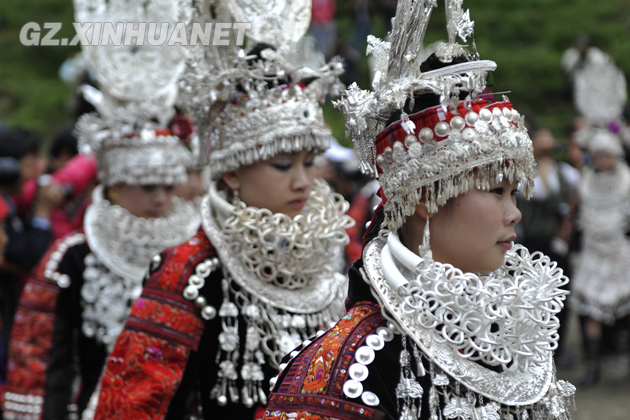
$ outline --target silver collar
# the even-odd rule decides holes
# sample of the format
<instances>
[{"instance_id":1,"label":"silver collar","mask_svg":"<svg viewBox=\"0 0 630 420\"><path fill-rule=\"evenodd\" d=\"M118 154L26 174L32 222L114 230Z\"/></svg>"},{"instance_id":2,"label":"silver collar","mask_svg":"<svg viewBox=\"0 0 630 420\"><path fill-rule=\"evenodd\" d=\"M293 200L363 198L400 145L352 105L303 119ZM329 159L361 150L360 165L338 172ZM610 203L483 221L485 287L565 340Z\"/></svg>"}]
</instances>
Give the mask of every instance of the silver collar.
<instances>
[{"instance_id":1,"label":"silver collar","mask_svg":"<svg viewBox=\"0 0 630 420\"><path fill-rule=\"evenodd\" d=\"M468 358L463 357L458 348L445 339L440 339L435 329L426 328L416 321L417 312L410 309L408 298L414 299L410 291L415 280L405 281L408 276L401 274L412 270L403 268L402 273L394 264L386 237L382 234L369 243L364 252L363 257L367 276L376 297L383 309L383 314L390 319L421 348L428 358L466 388L501 404L509 406L522 406L535 403L545 396L554 379L552 351L541 352L539 359L529 361L527 369L524 363L514 362L512 366L500 372L495 372ZM551 298L562 300L565 294L559 291ZM392 282L392 274L386 275L387 271L396 273ZM541 261L533 261L534 265ZM529 273L523 272L524 277Z\"/></svg>"},{"instance_id":2,"label":"silver collar","mask_svg":"<svg viewBox=\"0 0 630 420\"><path fill-rule=\"evenodd\" d=\"M202 225L208 237L216 248L223 266L238 285L271 306L292 312L304 314L320 312L329 306L337 296L340 285L344 283L345 276L333 271L332 262L339 256L348 240L345 229L351 225L352 219L345 215L348 204L323 183L318 183L313 189L303 214L291 219L287 215L273 214L265 209L259 209L242 204L234 206L227 202L213 186L202 204ZM272 272L285 278L280 284L262 268L268 267Z\"/></svg>"},{"instance_id":3,"label":"silver collar","mask_svg":"<svg viewBox=\"0 0 630 420\"><path fill-rule=\"evenodd\" d=\"M84 229L87 242L91 250L101 263L118 276L126 278L142 279L146 272L152 257L165 249L181 244L193 235L199 227L200 221L198 212L193 204L184 202L174 197L172 207L168 215L162 218L148 219L134 216L120 206L114 205L104 198L102 184L94 189L92 196L93 203L87 208L84 223Z\"/></svg>"}]
</instances>

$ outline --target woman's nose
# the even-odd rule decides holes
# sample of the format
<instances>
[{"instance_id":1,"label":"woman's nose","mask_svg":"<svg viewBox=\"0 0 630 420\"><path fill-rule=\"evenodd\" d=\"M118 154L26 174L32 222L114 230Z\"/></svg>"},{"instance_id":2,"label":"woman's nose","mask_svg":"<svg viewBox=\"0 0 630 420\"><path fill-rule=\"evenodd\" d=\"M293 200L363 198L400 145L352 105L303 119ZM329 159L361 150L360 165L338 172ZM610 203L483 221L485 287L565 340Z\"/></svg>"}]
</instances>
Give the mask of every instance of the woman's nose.
<instances>
[{"instance_id":1,"label":"woman's nose","mask_svg":"<svg viewBox=\"0 0 630 420\"><path fill-rule=\"evenodd\" d=\"M506 224L509 226L512 226L516 224L521 220L522 216L521 212L517 206L514 198L511 198L507 207L505 215Z\"/></svg>"},{"instance_id":2,"label":"woman's nose","mask_svg":"<svg viewBox=\"0 0 630 420\"><path fill-rule=\"evenodd\" d=\"M153 199L154 203L158 204L161 206L167 205L170 199L170 195L168 191L163 187L160 187L156 189Z\"/></svg>"},{"instance_id":3,"label":"woman's nose","mask_svg":"<svg viewBox=\"0 0 630 420\"><path fill-rule=\"evenodd\" d=\"M295 171L294 177L293 179L292 186L294 190L305 190L310 189L312 182L312 177L309 176L309 170L306 166L302 165L298 165Z\"/></svg>"}]
</instances>

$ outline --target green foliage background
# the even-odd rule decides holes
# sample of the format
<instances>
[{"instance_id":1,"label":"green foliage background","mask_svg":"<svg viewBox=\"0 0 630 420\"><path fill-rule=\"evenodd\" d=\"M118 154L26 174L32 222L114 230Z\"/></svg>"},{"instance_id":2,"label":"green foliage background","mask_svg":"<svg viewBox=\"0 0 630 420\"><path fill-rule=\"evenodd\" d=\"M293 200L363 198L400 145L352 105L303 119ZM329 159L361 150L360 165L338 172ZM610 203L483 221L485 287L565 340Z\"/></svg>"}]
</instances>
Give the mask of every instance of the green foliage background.
<instances>
[{"instance_id":1,"label":"green foliage background","mask_svg":"<svg viewBox=\"0 0 630 420\"><path fill-rule=\"evenodd\" d=\"M560 139L574 115L573 105L562 96L564 76L559 63L562 54L570 45L578 32L588 33L594 44L609 54L626 73L630 73L630 0L467 0L463 6L471 9L471 17L475 22L476 43L482 58L496 60L498 68L494 75L496 89L512 91L508 96L520 111L533 116L542 125L549 126ZM63 61L79 50L79 47L25 47L19 43L19 31L26 22L63 22L63 29L55 38L73 38L73 8L71 0L1 0L0 5L0 122L7 125L20 125L38 130L45 135L50 135L56 127L69 117L67 102L72 89L59 79L58 70ZM339 29L342 37L350 41L352 26L352 8L350 0L337 0ZM435 10L426 40L430 42L446 38L443 3L439 0L439 8ZM326 118L333 127L336 137L343 139L343 117L329 105L325 112ZM358 81L364 88L369 86L367 66L364 58L359 67ZM373 33L384 37L384 20L372 14Z\"/></svg>"}]
</instances>

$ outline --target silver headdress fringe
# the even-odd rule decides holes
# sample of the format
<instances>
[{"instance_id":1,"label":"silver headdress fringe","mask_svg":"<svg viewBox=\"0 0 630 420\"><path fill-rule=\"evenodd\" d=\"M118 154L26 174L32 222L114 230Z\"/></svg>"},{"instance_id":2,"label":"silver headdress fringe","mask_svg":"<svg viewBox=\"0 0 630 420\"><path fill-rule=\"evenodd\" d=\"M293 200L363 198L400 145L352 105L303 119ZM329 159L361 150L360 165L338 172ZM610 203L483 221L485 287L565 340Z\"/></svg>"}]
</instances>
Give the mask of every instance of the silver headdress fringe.
<instances>
[{"instance_id":1,"label":"silver headdress fringe","mask_svg":"<svg viewBox=\"0 0 630 420\"><path fill-rule=\"evenodd\" d=\"M507 102L500 102L481 109L478 114L475 110L463 110L465 117L455 116L448 122L440 122L433 128L425 127L420 130L419 137L408 135L403 141L395 141L392 147L386 147L382 154L378 155L376 161L381 171L379 179L387 200L384 206L385 219L389 229L396 230L404 223L405 218L413 213L423 194L429 210L434 213L450 199L475 188L488 190L491 184L506 179L510 182L521 180L524 193L528 197L533 193L533 179L536 175L531 142L520 116ZM435 141L434 136L448 137L440 142ZM404 151L407 146L408 154Z\"/></svg>"},{"instance_id":2,"label":"silver headdress fringe","mask_svg":"<svg viewBox=\"0 0 630 420\"><path fill-rule=\"evenodd\" d=\"M185 161L190 154L178 138L165 129L175 113L174 105L178 92L176 81L184 68L185 55L180 47L164 45L155 46L136 41L136 45L116 45L104 38L96 45L83 46L83 52L89 66L95 73L99 89L87 85L82 88L85 98L96 107L97 112L82 116L77 125L80 151L87 154L94 153L97 157L100 181L107 186L119 183L134 184L165 184L182 183L186 181ZM152 0L148 1L132 0L75 0L75 16L78 23L93 23L86 35L91 41L99 35L91 33L97 24L126 23L124 37L133 24L152 22L168 23L168 35L172 33L177 22L187 19L191 7L183 0Z\"/></svg>"},{"instance_id":3,"label":"silver headdress fringe","mask_svg":"<svg viewBox=\"0 0 630 420\"><path fill-rule=\"evenodd\" d=\"M202 144L202 157L211 167L213 180L219 178L222 173L272 157L280 153L291 153L302 150L324 151L328 147L331 133L324 121L320 104L328 94L338 95L342 88L338 79L343 70L341 61L336 58L327 64L315 51L308 52L308 41L295 42L305 33L310 21L310 1L287 2L270 7L266 4L244 6L237 0L199 5L193 21L199 23L242 21L252 22L252 32L246 32L250 46L260 42L271 44L278 49L266 49L261 52L262 59L256 61L255 56L247 56L232 38L227 46L190 47L189 52L189 68L182 78L183 89L191 96L188 106L194 118ZM281 17L283 24L271 29Z\"/></svg>"},{"instance_id":4,"label":"silver headdress fringe","mask_svg":"<svg viewBox=\"0 0 630 420\"><path fill-rule=\"evenodd\" d=\"M431 212L437 211L437 206L473 187L488 188L489 183L506 177L511 180L525 179L526 194L529 195L529 185L535 174L531 143L520 115L504 97L504 102L486 102L485 110L480 110L480 95L486 87L485 80L488 72L496 69L496 63L479 59L473 43L473 53L466 53L465 46L455 43L458 36L464 43L473 33L474 22L470 20L469 11L462 11L462 0L445 0L449 43L438 44L435 54L444 63L452 62L454 58L464 56L469 61L422 73L419 60L424 56L422 44L432 9L437 6L437 0L400 0L398 4L389 43L369 35L367 53L374 55L376 67L371 91L362 90L354 83L335 104L346 116L347 133L352 135L361 167L364 172L378 177L388 201L385 205L386 221L390 230L395 231L412 212L424 191ZM438 95L441 106L410 116L403 111L406 103L413 109L414 96L428 93ZM437 122L430 126L416 127L415 122L427 111L437 113ZM401 112L399 121L387 126L388 121L397 112ZM469 92L467 99L462 103L459 98L461 92Z\"/></svg>"}]
</instances>

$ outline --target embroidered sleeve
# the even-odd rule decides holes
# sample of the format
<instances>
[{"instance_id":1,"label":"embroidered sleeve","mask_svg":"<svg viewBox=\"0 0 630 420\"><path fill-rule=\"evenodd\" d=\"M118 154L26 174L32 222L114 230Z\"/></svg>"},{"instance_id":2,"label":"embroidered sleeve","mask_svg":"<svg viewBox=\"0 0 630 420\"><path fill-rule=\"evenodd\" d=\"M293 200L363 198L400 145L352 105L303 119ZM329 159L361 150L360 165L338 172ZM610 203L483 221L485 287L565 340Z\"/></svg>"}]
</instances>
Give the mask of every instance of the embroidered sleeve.
<instances>
[{"instance_id":1,"label":"embroidered sleeve","mask_svg":"<svg viewBox=\"0 0 630 420\"><path fill-rule=\"evenodd\" d=\"M47 382L47 370L50 364L57 310L57 300L60 289L69 288L71 280L69 276L56 270L69 248L84 242L84 234L79 233L70 235L54 244L29 276L21 296L13 327L9 351L8 370L8 380L4 397L4 418L19 418L40 419L42 414Z\"/></svg>"},{"instance_id":2,"label":"embroidered sleeve","mask_svg":"<svg viewBox=\"0 0 630 420\"><path fill-rule=\"evenodd\" d=\"M141 420L163 419L166 415L169 404L178 386L190 352L190 347L182 344L174 344L164 339L142 332L125 329L120 336L106 366L106 371L101 383L101 390L95 419L112 419L110 418Z\"/></svg>"},{"instance_id":3,"label":"embroidered sleeve","mask_svg":"<svg viewBox=\"0 0 630 420\"><path fill-rule=\"evenodd\" d=\"M181 296L195 262L208 257L214 252L206 238L198 235L184 244L166 251L153 263L150 276L139 299L134 304L129 318L108 359L103 377L95 419L107 420L113 418L135 420L153 420L165 418L172 400L181 382L191 351L196 350L204 328L204 322L197 308Z\"/></svg>"}]
</instances>

